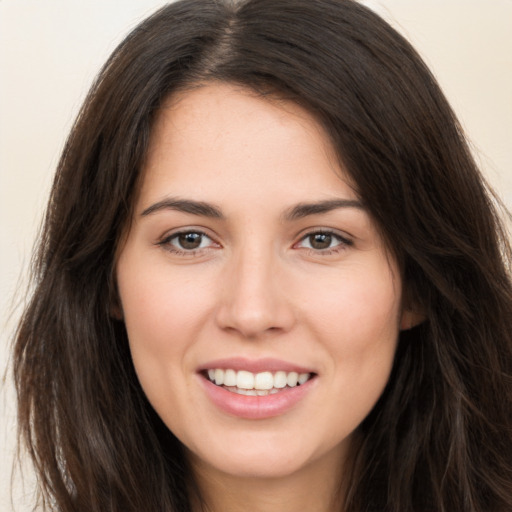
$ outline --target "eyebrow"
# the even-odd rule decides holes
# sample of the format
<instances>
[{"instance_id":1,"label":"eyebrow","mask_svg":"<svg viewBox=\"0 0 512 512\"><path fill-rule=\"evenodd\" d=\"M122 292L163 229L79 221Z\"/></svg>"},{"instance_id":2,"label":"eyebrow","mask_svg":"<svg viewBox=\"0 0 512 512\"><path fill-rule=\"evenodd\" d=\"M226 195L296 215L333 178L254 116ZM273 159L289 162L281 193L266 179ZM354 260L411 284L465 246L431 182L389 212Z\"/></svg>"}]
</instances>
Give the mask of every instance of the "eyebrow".
<instances>
[{"instance_id":1,"label":"eyebrow","mask_svg":"<svg viewBox=\"0 0 512 512\"><path fill-rule=\"evenodd\" d=\"M284 219L287 221L297 220L308 216L321 214L330 212L331 211L342 208L353 208L361 210L366 210L362 202L357 200L341 199L334 199L332 200L327 200L309 203L301 203L291 208L284 213Z\"/></svg>"},{"instance_id":2,"label":"eyebrow","mask_svg":"<svg viewBox=\"0 0 512 512\"><path fill-rule=\"evenodd\" d=\"M163 210L175 210L194 215L218 219L223 219L225 218L220 208L212 204L206 202L170 197L157 202L145 209L140 216L147 216ZM321 214L342 208L352 208L365 210L363 203L357 200L341 199L334 199L308 203L300 203L289 209L284 212L283 217L285 221L294 221L308 216Z\"/></svg>"},{"instance_id":3,"label":"eyebrow","mask_svg":"<svg viewBox=\"0 0 512 512\"><path fill-rule=\"evenodd\" d=\"M174 210L195 215L219 219L223 219L224 216L219 208L212 204L200 201L190 200L170 197L172 198L166 198L146 208L141 214L141 216L147 216L163 210Z\"/></svg>"}]
</instances>

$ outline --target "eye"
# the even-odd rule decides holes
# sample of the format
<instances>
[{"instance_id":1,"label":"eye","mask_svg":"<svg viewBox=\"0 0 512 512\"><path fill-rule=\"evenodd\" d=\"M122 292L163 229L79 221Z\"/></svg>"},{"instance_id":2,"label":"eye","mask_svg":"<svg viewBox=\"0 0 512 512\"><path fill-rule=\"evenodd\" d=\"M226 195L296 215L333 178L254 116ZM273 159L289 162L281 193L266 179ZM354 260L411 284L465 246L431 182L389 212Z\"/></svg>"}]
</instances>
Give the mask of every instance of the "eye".
<instances>
[{"instance_id":1,"label":"eye","mask_svg":"<svg viewBox=\"0 0 512 512\"><path fill-rule=\"evenodd\" d=\"M159 244L171 252L180 253L192 253L199 250L217 246L217 245L209 236L202 232L198 231L185 231L181 232L175 233L165 238L157 244Z\"/></svg>"},{"instance_id":2,"label":"eye","mask_svg":"<svg viewBox=\"0 0 512 512\"><path fill-rule=\"evenodd\" d=\"M348 246L352 245L352 242L341 236L332 232L326 231L319 231L317 232L309 233L301 239L297 245L300 248L304 248L319 252L323 252L330 253L330 252L340 250Z\"/></svg>"}]
</instances>

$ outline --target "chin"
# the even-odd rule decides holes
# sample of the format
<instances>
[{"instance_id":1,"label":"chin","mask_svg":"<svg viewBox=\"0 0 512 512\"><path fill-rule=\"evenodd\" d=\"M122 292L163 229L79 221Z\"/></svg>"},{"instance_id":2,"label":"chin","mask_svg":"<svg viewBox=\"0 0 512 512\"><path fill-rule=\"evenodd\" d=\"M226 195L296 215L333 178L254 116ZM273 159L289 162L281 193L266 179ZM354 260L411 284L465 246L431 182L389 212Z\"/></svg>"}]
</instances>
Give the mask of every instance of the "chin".
<instances>
[{"instance_id":1,"label":"chin","mask_svg":"<svg viewBox=\"0 0 512 512\"><path fill-rule=\"evenodd\" d=\"M235 478L256 479L281 479L289 477L313 466L322 459L334 456L342 460L342 452L344 448L340 445L333 448L325 447L309 447L306 440L302 438L278 435L277 439L261 438L251 440L249 435L244 442L235 442L224 439L215 446L210 444L210 449L196 453L189 451L190 459L193 466L208 468Z\"/></svg>"},{"instance_id":2,"label":"chin","mask_svg":"<svg viewBox=\"0 0 512 512\"><path fill-rule=\"evenodd\" d=\"M257 455L242 457L235 453L230 457L225 457L220 460L214 459L203 459L203 464L206 462L218 472L231 476L232 478L251 479L282 479L290 476L298 472L304 467L308 465L308 461L291 457L288 455L288 460L283 457L275 456L270 457L268 453L261 452Z\"/></svg>"}]
</instances>

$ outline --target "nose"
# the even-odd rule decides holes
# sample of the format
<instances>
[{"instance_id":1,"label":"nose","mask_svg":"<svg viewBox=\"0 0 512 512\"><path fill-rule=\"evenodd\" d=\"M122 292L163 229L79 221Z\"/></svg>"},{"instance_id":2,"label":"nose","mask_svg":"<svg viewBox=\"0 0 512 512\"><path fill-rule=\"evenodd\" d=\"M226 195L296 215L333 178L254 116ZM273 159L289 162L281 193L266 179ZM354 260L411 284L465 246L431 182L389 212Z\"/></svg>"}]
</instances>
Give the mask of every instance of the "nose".
<instances>
[{"instance_id":1,"label":"nose","mask_svg":"<svg viewBox=\"0 0 512 512\"><path fill-rule=\"evenodd\" d=\"M236 332L245 338L254 339L270 333L287 332L292 328L295 322L294 308L288 295L282 269L277 256L272 254L271 250L264 251L247 249L242 253L234 256L231 262L226 266L222 286L221 300L217 312L217 324L224 330Z\"/></svg>"}]
</instances>

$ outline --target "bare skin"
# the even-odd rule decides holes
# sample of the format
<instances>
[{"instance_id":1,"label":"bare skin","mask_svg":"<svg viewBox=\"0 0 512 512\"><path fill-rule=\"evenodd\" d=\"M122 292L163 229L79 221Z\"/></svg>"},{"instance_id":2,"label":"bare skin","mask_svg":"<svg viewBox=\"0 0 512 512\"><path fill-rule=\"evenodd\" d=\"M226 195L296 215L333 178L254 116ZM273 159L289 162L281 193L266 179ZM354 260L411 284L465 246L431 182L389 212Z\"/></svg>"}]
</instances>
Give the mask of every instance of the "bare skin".
<instances>
[{"instance_id":1,"label":"bare skin","mask_svg":"<svg viewBox=\"0 0 512 512\"><path fill-rule=\"evenodd\" d=\"M388 381L400 329L413 323L412 313L403 307L400 274L373 221L334 157L329 140L314 118L295 104L264 99L248 91L225 84L208 84L170 99L162 110L152 136L142 184L132 222L117 263L119 292L134 365L142 388L157 413L186 448L205 507L196 501L195 512L295 512L299 511L332 512L341 510L340 489L356 429L374 406ZM256 387L244 383L224 384L223 375L229 370L239 374L286 373L286 389L272 384L273 396L257 395ZM304 383L292 378L300 373L306 376Z\"/></svg>"},{"instance_id":2,"label":"bare skin","mask_svg":"<svg viewBox=\"0 0 512 512\"><path fill-rule=\"evenodd\" d=\"M241 478L235 475L219 472L210 467L204 467L204 463L191 454L190 460L199 485L202 500L198 499L197 492L191 490L193 512L295 512L301 510L313 510L321 512L340 512L342 508L344 491L343 467L347 460L347 456L340 457L338 453L331 452L329 460L323 460L318 464L312 464L295 473L282 478L253 479Z\"/></svg>"}]
</instances>

